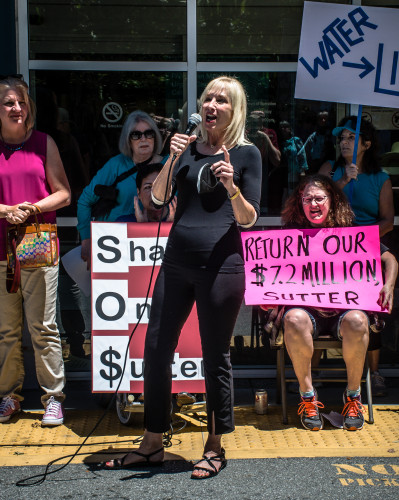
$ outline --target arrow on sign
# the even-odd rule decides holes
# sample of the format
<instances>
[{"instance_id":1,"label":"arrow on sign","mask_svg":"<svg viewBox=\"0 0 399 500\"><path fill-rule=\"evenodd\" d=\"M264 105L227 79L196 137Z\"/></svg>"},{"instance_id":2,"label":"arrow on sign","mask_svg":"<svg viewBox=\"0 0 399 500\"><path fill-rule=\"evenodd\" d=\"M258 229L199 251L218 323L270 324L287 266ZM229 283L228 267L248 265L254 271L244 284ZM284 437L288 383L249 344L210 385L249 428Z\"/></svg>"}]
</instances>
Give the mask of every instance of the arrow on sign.
<instances>
[{"instance_id":1,"label":"arrow on sign","mask_svg":"<svg viewBox=\"0 0 399 500\"><path fill-rule=\"evenodd\" d=\"M364 70L358 76L362 79L363 78L376 68L364 57L362 57L361 60L363 64L357 63L355 63L343 62L343 66L361 69Z\"/></svg>"}]
</instances>

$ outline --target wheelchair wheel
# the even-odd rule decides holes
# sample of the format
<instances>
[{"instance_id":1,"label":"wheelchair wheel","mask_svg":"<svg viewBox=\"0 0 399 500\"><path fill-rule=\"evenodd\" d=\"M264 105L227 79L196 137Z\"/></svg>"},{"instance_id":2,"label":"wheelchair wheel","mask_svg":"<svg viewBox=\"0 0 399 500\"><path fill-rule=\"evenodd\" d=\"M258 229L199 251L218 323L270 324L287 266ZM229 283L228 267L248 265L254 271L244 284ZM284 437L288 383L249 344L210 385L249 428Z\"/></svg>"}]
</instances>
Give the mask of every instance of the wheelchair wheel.
<instances>
[{"instance_id":1,"label":"wheelchair wheel","mask_svg":"<svg viewBox=\"0 0 399 500\"><path fill-rule=\"evenodd\" d=\"M119 420L122 424L127 426L142 425L143 423L143 412L135 412L125 411L124 409L128 403L128 398L129 394L125 393L120 393L122 394L117 394L116 401L116 410Z\"/></svg>"}]
</instances>

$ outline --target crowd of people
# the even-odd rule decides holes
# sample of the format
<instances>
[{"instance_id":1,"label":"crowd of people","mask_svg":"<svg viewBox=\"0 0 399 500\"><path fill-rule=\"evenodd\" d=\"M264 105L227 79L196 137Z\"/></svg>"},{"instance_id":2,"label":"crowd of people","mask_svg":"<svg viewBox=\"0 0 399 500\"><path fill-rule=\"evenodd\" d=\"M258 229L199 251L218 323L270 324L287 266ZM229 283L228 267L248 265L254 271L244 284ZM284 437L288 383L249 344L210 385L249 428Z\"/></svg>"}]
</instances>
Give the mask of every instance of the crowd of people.
<instances>
[{"instance_id":1,"label":"crowd of people","mask_svg":"<svg viewBox=\"0 0 399 500\"><path fill-rule=\"evenodd\" d=\"M194 304L197 308L205 376L208 435L202 457L195 465L191 478L204 479L217 475L227 464L221 436L234 431L232 368L230 358L230 342L244 294L245 282L240 230L254 227L263 203L281 212L285 228L315 228L378 225L381 239L393 229L394 208L390 178L381 168L377 152L377 133L372 124L362 119L356 162L353 157L357 120L354 116L345 117L333 131L328 128L328 112L318 113L316 129L304 140L296 136L289 121L281 120L276 132L262 111L253 111L248 117L245 90L237 78L219 77L208 83L199 100L200 122L192 136L175 130L171 121L139 110L131 112L124 121L119 140L119 154L111 158L86 185L72 190L72 199L77 201L78 230L81 238L81 258L91 267L90 221L173 222L161 268L155 284L144 352L144 436L140 446L122 457L103 463L106 469L132 468L140 464L155 465L164 461L163 435L170 427L172 363L180 332ZM21 287L14 295L7 291L6 232L10 225L32 222L39 212L45 221L55 223L56 211L71 204L71 191L68 180L72 175L69 168L65 172L59 148L67 139L55 117L40 132L34 129L36 112L26 84L21 77L0 77L0 84L0 281L0 422L5 422L21 410L24 375L21 340L25 317L34 348L37 378L43 393L42 402L45 409L41 425L62 425L65 376L57 317L58 265L21 270ZM347 384L343 398L344 429L361 430L364 422L360 385L367 349L376 389L385 394L385 383L378 370L381 335L370 335L369 317L366 311L311 308L293 306L285 310L282 322L285 343L299 383L299 415L304 428L315 431L322 429L321 403L312 382L311 364L314 340L322 330L342 340L343 356L347 371ZM393 253L382 243L381 258L385 278L378 300L381 310L391 312L398 267ZM330 137L338 138L338 160ZM83 159L78 156L81 167L86 173Z\"/></svg>"}]
</instances>

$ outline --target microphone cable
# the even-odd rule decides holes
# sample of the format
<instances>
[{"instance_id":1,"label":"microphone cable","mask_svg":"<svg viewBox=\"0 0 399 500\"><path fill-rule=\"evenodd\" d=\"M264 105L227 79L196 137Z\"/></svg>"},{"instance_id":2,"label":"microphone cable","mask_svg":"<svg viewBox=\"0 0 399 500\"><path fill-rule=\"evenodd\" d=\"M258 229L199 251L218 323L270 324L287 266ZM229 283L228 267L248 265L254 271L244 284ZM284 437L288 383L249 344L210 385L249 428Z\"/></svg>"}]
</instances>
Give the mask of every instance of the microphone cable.
<instances>
[{"instance_id":1,"label":"microphone cable","mask_svg":"<svg viewBox=\"0 0 399 500\"><path fill-rule=\"evenodd\" d=\"M155 258L152 267L144 304L140 315L129 336L129 340L125 352L122 371L119 382L113 394L111 399L106 408L92 429L84 439L73 454L60 457L47 463L45 470L43 473L27 477L17 481L15 486L23 487L39 485L45 481L49 475L54 474L67 467L76 456L80 455L95 454L101 452L79 453L83 446L85 446L87 441L97 429L113 405L114 403L125 372L130 343L137 328L141 321L147 306L156 264ZM168 194L168 188L172 167L179 154L175 153L172 157L171 163L169 167L163 202L163 206L165 206ZM171 447L171 440L174 433L172 423L170 429L163 436L163 447ZM50 470L51 466L57 462L66 458L70 458L67 462L54 470ZM162 219L159 220L157 229L156 242L156 247L158 247ZM143 435L132 441L132 444L140 443L143 439ZM109 454L119 454L120 452L116 451L114 452L109 452Z\"/></svg>"}]
</instances>

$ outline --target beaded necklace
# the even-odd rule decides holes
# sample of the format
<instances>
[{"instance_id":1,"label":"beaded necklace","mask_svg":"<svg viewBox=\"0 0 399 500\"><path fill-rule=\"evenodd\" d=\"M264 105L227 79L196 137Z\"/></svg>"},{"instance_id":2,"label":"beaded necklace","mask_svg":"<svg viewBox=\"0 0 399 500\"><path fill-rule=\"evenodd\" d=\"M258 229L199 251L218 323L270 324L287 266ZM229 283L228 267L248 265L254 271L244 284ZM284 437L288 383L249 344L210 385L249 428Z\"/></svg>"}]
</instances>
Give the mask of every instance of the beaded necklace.
<instances>
[{"instance_id":1,"label":"beaded necklace","mask_svg":"<svg viewBox=\"0 0 399 500\"><path fill-rule=\"evenodd\" d=\"M22 142L22 143L15 147L13 147L7 144L4 140L1 134L0 135L1 141L4 147L10 151L14 152L17 151L21 150L24 146L25 145L25 141Z\"/></svg>"}]
</instances>

